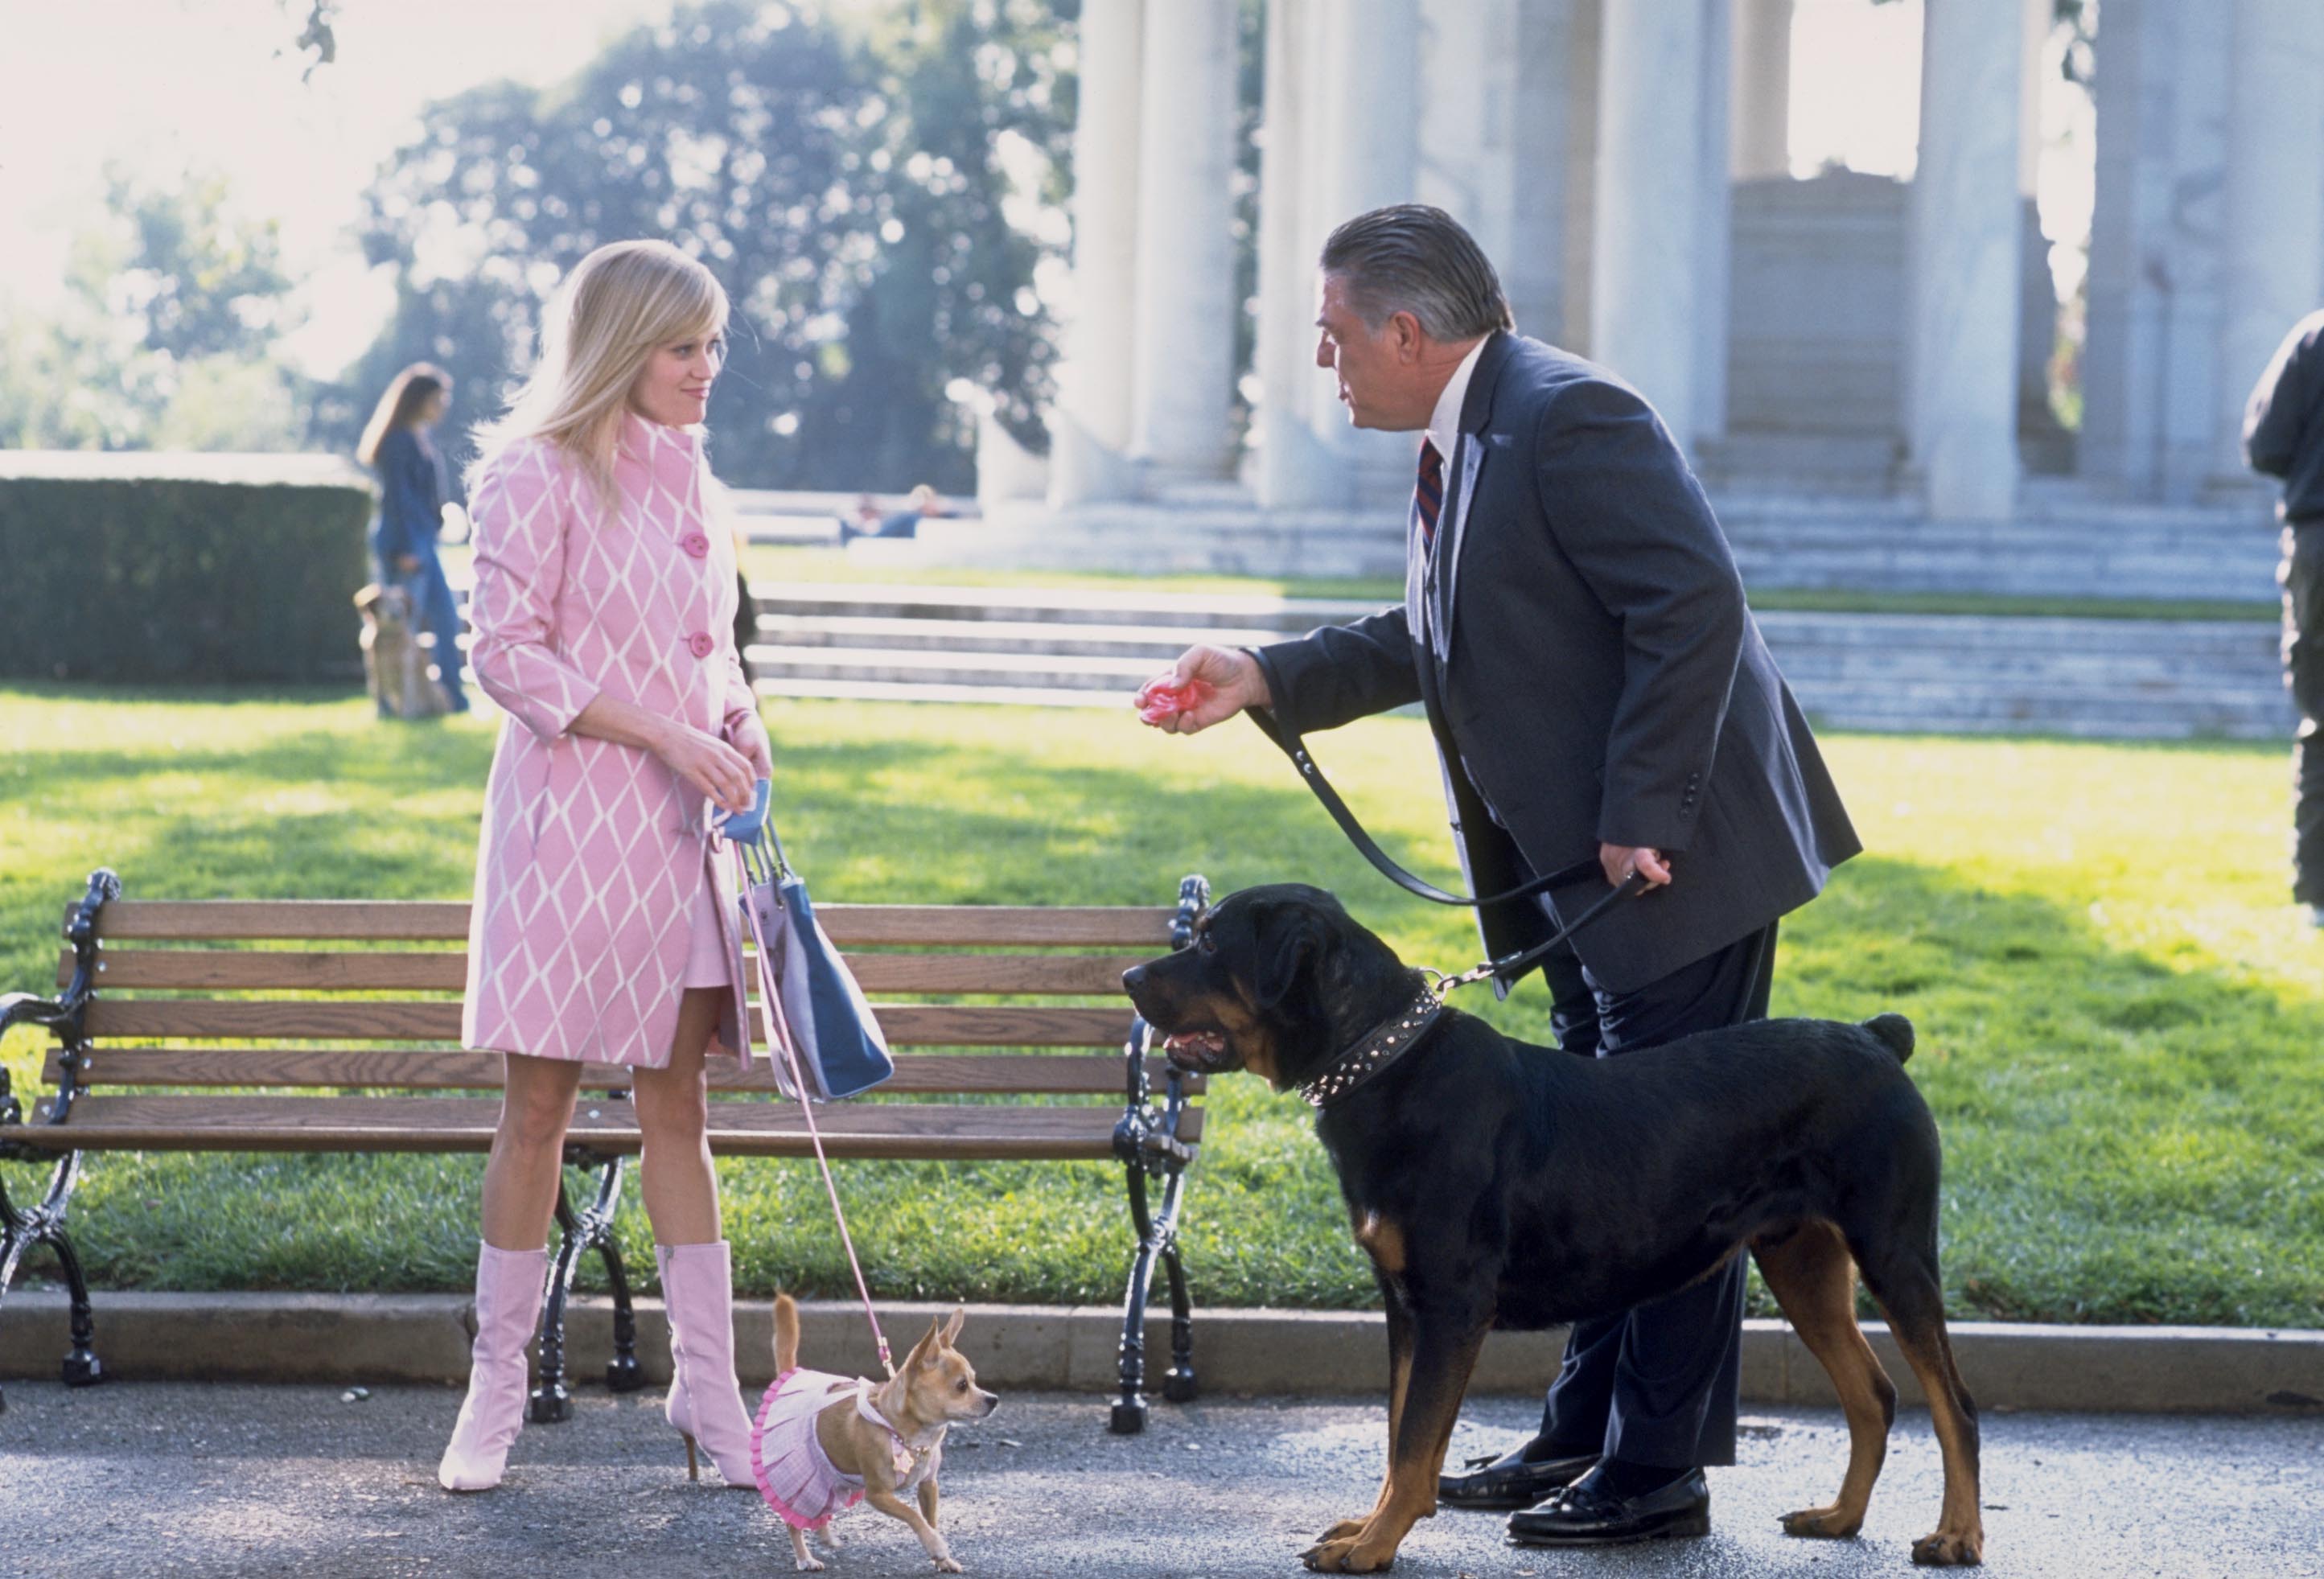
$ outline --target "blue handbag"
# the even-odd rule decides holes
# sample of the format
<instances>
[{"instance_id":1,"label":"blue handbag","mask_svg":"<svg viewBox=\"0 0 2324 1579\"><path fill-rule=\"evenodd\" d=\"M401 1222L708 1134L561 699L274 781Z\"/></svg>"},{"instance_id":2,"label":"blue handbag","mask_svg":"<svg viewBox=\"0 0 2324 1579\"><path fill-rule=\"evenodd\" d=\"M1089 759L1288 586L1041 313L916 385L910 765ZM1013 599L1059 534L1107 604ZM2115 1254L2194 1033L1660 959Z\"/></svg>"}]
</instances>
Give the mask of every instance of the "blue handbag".
<instances>
[{"instance_id":1,"label":"blue handbag","mask_svg":"<svg viewBox=\"0 0 2324 1579\"><path fill-rule=\"evenodd\" d=\"M795 1100L834 1100L856 1095L888 1080L895 1066L879 1023L853 975L816 918L805 882L790 868L769 817L770 783L761 779L756 785L753 810L729 817L720 828L737 854L745 925L756 945L761 998L778 1086Z\"/></svg>"}]
</instances>

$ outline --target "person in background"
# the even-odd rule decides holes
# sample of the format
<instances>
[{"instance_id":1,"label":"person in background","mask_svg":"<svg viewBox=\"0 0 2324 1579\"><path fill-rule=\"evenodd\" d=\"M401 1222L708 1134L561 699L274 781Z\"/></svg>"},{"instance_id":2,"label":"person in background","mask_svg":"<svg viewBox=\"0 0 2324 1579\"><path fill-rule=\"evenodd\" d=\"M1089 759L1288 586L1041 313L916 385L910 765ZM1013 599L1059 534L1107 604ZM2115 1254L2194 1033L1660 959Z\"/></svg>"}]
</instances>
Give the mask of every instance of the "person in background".
<instances>
[{"instance_id":1,"label":"person in background","mask_svg":"<svg viewBox=\"0 0 2324 1579\"><path fill-rule=\"evenodd\" d=\"M410 595L419 626L432 640L437 677L454 713L470 707L461 681L460 616L436 549L446 504L454 497L448 474L429 434L447 411L453 385L447 374L432 365L416 362L396 374L381 398L356 448L357 460L376 473L382 490L380 510L370 536L380 582L403 586Z\"/></svg>"},{"instance_id":2,"label":"person in background","mask_svg":"<svg viewBox=\"0 0 2324 1579\"><path fill-rule=\"evenodd\" d=\"M2324 309L2295 324L2250 394L2242 439L2247 465L2284 484L2278 512L2282 523L2282 659L2286 683L2300 715L2294 753L2293 895L2314 926L2324 928Z\"/></svg>"},{"instance_id":3,"label":"person in background","mask_svg":"<svg viewBox=\"0 0 2324 1579\"><path fill-rule=\"evenodd\" d=\"M905 509L879 518L876 527L851 526L843 520L839 539L843 547L853 538L916 539L918 525L922 520L950 518L954 512L945 505L943 497L930 485L923 484L913 488ZM865 495L863 503L869 504L871 496ZM859 504L859 520L863 512Z\"/></svg>"}]
</instances>

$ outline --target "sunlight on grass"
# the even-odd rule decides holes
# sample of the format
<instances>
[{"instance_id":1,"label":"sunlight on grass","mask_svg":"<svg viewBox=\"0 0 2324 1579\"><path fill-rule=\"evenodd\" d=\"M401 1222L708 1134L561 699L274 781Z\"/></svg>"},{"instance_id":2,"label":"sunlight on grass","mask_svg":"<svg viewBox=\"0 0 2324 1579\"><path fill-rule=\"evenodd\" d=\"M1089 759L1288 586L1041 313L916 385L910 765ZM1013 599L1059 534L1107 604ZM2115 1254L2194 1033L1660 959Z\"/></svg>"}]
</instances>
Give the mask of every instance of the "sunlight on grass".
<instances>
[{"instance_id":1,"label":"sunlight on grass","mask_svg":"<svg viewBox=\"0 0 2324 1579\"><path fill-rule=\"evenodd\" d=\"M1827 748L1870 854L1841 870L1824 900L1785 922L1776 1011L1858 1018L1889 1008L1912 1016L1921 1039L1911 1069L1945 1128L1948 1290L1958 1313L2052 1320L2324 1324L2324 943L2285 900L2286 753L2274 748L1839 736ZM1269 746L1240 725L1186 742L1153 734L1121 713L801 702L770 704L785 840L823 900L1160 904L1195 870L1221 891L1292 877L1329 886L1412 961L1453 969L1476 957L1466 920L1392 891L1345 845ZM466 897L493 723L477 719L388 728L344 694L245 696L23 688L0 691L9 754L0 782L0 955L8 987L43 989L52 978L58 912L94 864L115 865L133 897ZM74 1212L94 1275L114 1287L461 1288L472 1258L477 1159L98 1157ZM1112 1301L1128 1252L1118 1176L1101 1165L853 1163L842 1175L877 1289L885 1296ZM1304 1105L1238 1078L1214 1088L1213 1125L1189 1192L1187 1263L1202 1304L1349 1305L1373 1298ZM1318 753L1359 812L1407 863L1440 881L1455 880L1425 727L1384 718L1318 738ZM724 1164L742 1284L837 1293L847 1276L810 1164ZM1516 1035L1545 1036L1545 995L1529 985L1507 1004L1468 1004ZM19 1032L5 1050L21 1092L38 1070L40 1040ZM632 1205L628 1243L647 1238Z\"/></svg>"}]
</instances>

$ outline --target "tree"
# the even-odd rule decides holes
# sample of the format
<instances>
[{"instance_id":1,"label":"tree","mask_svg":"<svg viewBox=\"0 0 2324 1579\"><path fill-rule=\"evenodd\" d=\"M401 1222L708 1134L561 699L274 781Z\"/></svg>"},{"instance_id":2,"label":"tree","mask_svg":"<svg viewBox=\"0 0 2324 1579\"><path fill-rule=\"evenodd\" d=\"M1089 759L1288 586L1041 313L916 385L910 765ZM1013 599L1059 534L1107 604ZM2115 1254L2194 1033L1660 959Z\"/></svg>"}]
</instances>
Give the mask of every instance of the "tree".
<instances>
[{"instance_id":1,"label":"tree","mask_svg":"<svg viewBox=\"0 0 2324 1579\"><path fill-rule=\"evenodd\" d=\"M280 337L293 326L276 226L241 214L223 177L196 171L172 181L139 182L115 168L106 171L106 220L73 238L61 306L51 321L15 319L4 328L8 355L0 374L0 443L14 448L138 448L163 442L203 448L295 448L305 427L297 383L272 356Z\"/></svg>"},{"instance_id":2,"label":"tree","mask_svg":"<svg viewBox=\"0 0 2324 1579\"><path fill-rule=\"evenodd\" d=\"M1013 137L1036 164L1060 155L1071 123L1047 62L1059 19L1033 0L916 0L845 32L807 6L716 0L619 39L570 82L548 91L493 83L430 107L422 138L398 152L366 196L365 255L396 271L399 308L383 339L321 413L321 436L345 444L386 375L417 355L442 363L456 379L455 432L492 411L530 356L542 301L558 279L597 245L636 235L666 235L715 272L734 301L730 358L712 420L721 475L756 485L897 487L925 479L956 489L971 477L971 438L944 394L952 380L972 380L1024 429L1047 396L1047 322L1030 288L1041 249L1007 222L998 149Z\"/></svg>"}]
</instances>

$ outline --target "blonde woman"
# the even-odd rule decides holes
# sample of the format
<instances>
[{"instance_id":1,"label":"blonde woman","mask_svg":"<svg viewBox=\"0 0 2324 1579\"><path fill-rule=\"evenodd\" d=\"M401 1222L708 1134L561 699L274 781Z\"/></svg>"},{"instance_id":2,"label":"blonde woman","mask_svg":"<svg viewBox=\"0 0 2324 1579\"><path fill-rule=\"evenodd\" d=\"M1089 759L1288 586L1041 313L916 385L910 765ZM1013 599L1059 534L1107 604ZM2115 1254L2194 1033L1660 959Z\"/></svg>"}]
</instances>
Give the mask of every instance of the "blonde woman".
<instances>
[{"instance_id":1,"label":"blonde woman","mask_svg":"<svg viewBox=\"0 0 2324 1579\"><path fill-rule=\"evenodd\" d=\"M486 790L469 948L463 1043L505 1055L504 1100L485 1175L471 1379L438 1477L447 1491L496 1486L527 1404L527 1346L542 1301L564 1139L586 1065L627 1065L644 1149L640 1171L671 1330L674 1374L667 1408L693 1465L697 1441L730 1486L752 1486L747 1416L733 1371L730 1264L706 1139L706 1056L739 1048L743 980L732 875L713 854L711 808L745 809L771 755L730 634L737 594L732 537L712 521L700 425L723 360L727 298L709 272L667 244L642 240L604 246L583 260L549 304L539 367L504 420L485 433L472 489L475 552L471 665L481 687L506 711Z\"/></svg>"}]
</instances>

